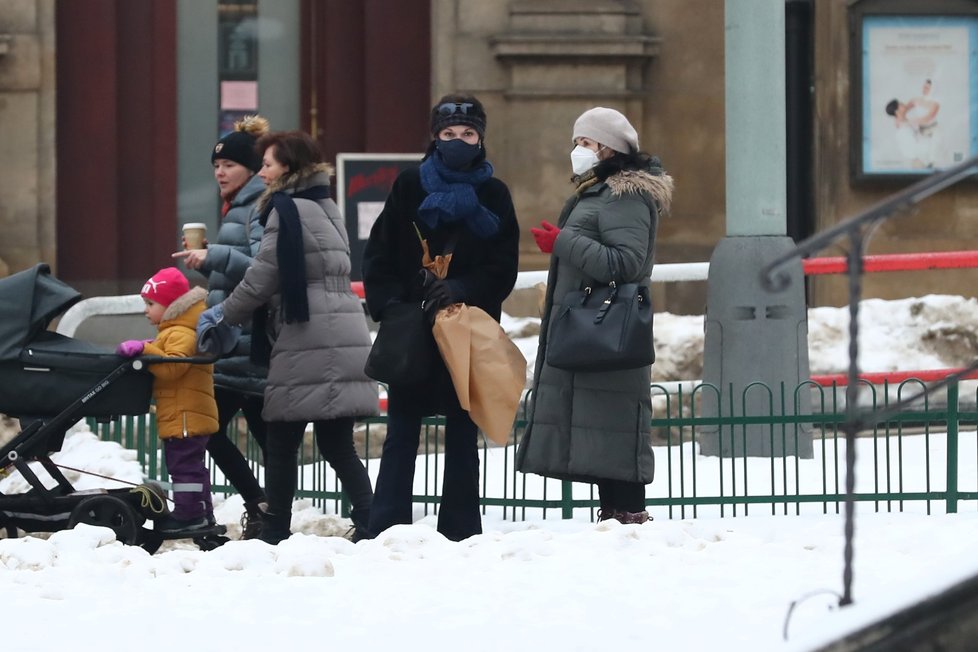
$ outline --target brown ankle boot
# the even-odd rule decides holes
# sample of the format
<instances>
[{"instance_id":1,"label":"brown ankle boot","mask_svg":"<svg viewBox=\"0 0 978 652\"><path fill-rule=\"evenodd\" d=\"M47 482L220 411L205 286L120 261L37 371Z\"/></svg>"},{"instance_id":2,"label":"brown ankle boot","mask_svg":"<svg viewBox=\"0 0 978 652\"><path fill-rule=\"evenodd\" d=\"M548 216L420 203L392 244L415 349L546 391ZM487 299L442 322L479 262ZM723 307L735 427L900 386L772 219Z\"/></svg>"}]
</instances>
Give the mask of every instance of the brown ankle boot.
<instances>
[{"instance_id":1,"label":"brown ankle boot","mask_svg":"<svg viewBox=\"0 0 978 652\"><path fill-rule=\"evenodd\" d=\"M597 513L597 521L599 522L617 518L617 513L615 510L607 509L599 509Z\"/></svg>"},{"instance_id":2,"label":"brown ankle boot","mask_svg":"<svg viewBox=\"0 0 978 652\"><path fill-rule=\"evenodd\" d=\"M621 523L624 524L642 524L652 519L647 511L635 512L616 511L613 517Z\"/></svg>"}]
</instances>

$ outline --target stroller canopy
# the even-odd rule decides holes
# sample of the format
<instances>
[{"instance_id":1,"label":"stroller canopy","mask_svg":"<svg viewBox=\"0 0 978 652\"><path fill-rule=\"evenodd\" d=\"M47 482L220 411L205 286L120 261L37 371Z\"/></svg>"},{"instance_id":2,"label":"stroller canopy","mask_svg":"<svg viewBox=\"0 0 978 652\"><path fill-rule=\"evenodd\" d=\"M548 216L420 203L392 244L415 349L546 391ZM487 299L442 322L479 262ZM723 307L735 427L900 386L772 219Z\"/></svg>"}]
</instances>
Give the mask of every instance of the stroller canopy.
<instances>
[{"instance_id":1,"label":"stroller canopy","mask_svg":"<svg viewBox=\"0 0 978 652\"><path fill-rule=\"evenodd\" d=\"M30 269L19 272L0 280L0 360L16 360L25 346L35 338L39 332L47 329L54 317L58 316L80 300L81 294L63 282L53 277L47 264L41 262Z\"/></svg>"}]
</instances>

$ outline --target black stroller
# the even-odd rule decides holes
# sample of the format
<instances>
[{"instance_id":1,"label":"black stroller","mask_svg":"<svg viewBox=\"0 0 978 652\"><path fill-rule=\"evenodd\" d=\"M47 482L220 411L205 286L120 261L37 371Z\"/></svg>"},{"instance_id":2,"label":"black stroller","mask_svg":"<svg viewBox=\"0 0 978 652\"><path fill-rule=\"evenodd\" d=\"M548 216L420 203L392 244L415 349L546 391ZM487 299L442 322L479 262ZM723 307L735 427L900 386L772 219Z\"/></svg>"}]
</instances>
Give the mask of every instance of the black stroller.
<instances>
[{"instance_id":1,"label":"black stroller","mask_svg":"<svg viewBox=\"0 0 978 652\"><path fill-rule=\"evenodd\" d=\"M0 529L6 529L8 537L15 537L18 529L28 532L56 532L83 523L111 528L119 541L155 552L166 537L142 525L165 511L165 498L158 486L148 484L132 489L124 488L77 492L48 454L61 450L67 429L84 416L109 421L124 415L142 415L148 413L152 394L152 375L146 371L146 365L161 362L213 362L209 359L146 357L127 360L100 346L48 331L51 321L81 299L80 293L52 276L46 263L32 268L0 280L0 412L20 419L21 431L0 450L0 478L15 468L32 487L27 493L12 495L0 493ZM225 542L223 525L195 533L194 542L203 549L211 549ZM36 460L56 484L48 488L28 464Z\"/></svg>"}]
</instances>

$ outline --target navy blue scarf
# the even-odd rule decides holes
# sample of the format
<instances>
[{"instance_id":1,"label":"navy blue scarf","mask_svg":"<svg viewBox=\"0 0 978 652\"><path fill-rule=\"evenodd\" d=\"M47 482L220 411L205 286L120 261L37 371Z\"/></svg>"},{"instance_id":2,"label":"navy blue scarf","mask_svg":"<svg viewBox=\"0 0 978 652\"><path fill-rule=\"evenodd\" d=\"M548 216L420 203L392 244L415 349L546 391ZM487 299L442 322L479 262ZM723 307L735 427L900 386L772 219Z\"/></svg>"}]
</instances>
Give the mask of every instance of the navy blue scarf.
<instances>
[{"instance_id":1,"label":"navy blue scarf","mask_svg":"<svg viewBox=\"0 0 978 652\"><path fill-rule=\"evenodd\" d=\"M286 323L309 321L309 314L302 230L295 199L321 200L329 197L329 186L321 185L289 194L282 191L273 192L260 217L260 223L264 226L272 209L276 210L279 216L279 232L276 251L280 280L280 291L282 298L283 318Z\"/></svg>"},{"instance_id":2,"label":"navy blue scarf","mask_svg":"<svg viewBox=\"0 0 978 652\"><path fill-rule=\"evenodd\" d=\"M461 171L449 169L441 160L436 152L420 165L421 187L430 194L422 201L418 211L419 218L430 228L436 228L441 224L448 224L463 220L470 231L479 238L490 238L499 232L499 217L480 203L474 189L493 176L493 167L489 162L484 160L472 169Z\"/></svg>"}]
</instances>

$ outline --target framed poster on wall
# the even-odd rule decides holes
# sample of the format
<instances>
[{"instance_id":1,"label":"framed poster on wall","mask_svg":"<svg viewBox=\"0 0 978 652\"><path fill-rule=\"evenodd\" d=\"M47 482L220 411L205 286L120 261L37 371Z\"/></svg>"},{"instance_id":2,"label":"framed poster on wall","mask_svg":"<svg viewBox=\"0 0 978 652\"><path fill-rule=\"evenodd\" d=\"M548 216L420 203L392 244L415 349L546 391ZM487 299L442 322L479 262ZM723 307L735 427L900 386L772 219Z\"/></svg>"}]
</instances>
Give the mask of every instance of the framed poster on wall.
<instances>
[{"instance_id":1,"label":"framed poster on wall","mask_svg":"<svg viewBox=\"0 0 978 652\"><path fill-rule=\"evenodd\" d=\"M418 166L422 158L422 153L411 154L339 153L336 158L337 174L337 202L346 224L351 250L351 280L361 280L361 266L363 249L374 222L382 209L396 177L404 170Z\"/></svg>"},{"instance_id":2,"label":"framed poster on wall","mask_svg":"<svg viewBox=\"0 0 978 652\"><path fill-rule=\"evenodd\" d=\"M856 179L913 179L957 164L978 154L978 14L911 13L907 14L855 12L853 16L852 134L851 143L852 168ZM938 0L924 5L936 12L949 7ZM978 11L978 3L969 3L973 11Z\"/></svg>"}]
</instances>

